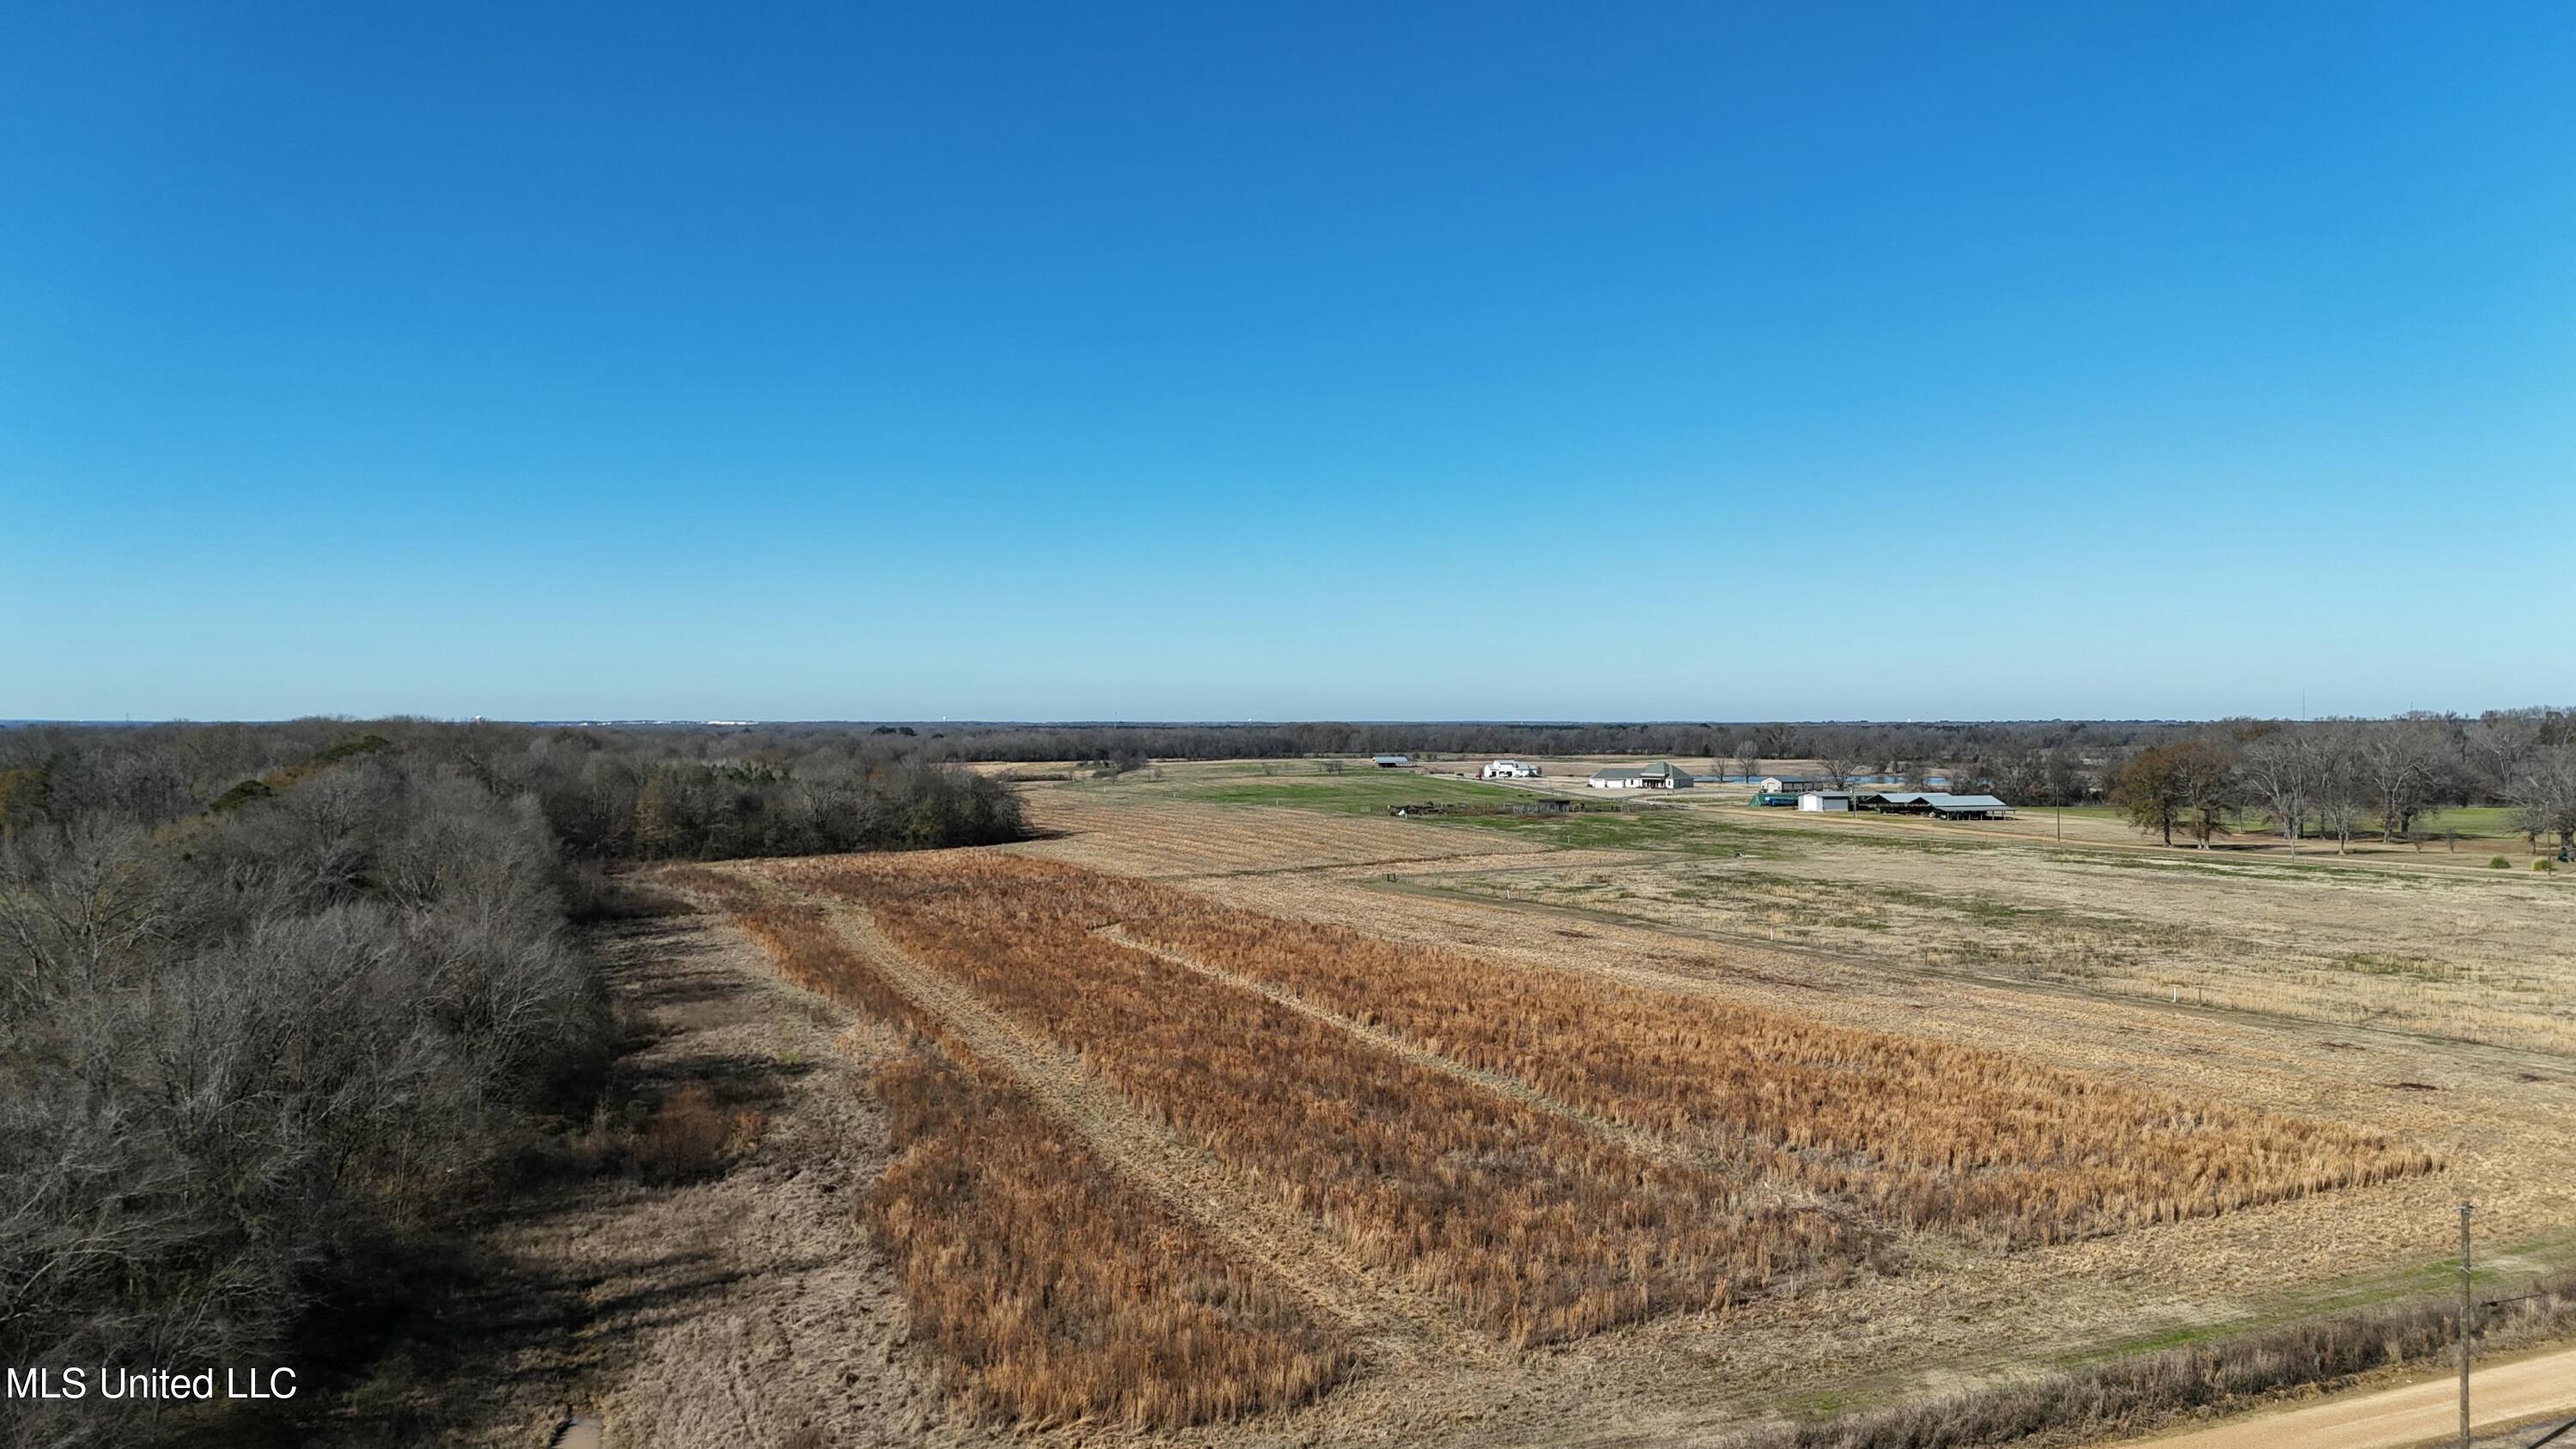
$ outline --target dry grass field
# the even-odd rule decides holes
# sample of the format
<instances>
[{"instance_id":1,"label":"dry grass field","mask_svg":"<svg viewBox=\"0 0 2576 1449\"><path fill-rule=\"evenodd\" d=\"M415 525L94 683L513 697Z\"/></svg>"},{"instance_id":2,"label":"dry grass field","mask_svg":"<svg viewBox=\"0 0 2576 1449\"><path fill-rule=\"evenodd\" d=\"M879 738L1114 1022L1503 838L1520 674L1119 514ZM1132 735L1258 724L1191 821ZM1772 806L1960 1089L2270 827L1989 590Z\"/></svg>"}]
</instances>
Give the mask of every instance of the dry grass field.
<instances>
[{"instance_id":1,"label":"dry grass field","mask_svg":"<svg viewBox=\"0 0 2576 1449\"><path fill-rule=\"evenodd\" d=\"M980 1404L1031 1424L1108 1418L1138 1425L1182 1424L1297 1403L1345 1372L1349 1349L1335 1331L1312 1320L1276 1282L1227 1260L1190 1223L1102 1165L1077 1135L1053 1121L1010 1079L981 1062L936 1018L915 1010L894 985L834 930L824 912L710 869L672 870L673 883L702 894L763 948L783 976L910 1036L876 1071L875 1090L892 1112L895 1157L867 1194L864 1217L894 1262L911 1320Z\"/></svg>"},{"instance_id":2,"label":"dry grass field","mask_svg":"<svg viewBox=\"0 0 2576 1449\"><path fill-rule=\"evenodd\" d=\"M2382 1027L2555 1053L2576 1048L2576 893L2555 876L2413 865L2398 854L2343 861L2035 844L1905 820L1806 829L1753 810L1688 808L1674 841L1749 839L1742 854L1675 851L1593 864L1549 858L1528 869L1470 867L1416 883L1514 903L1551 905L1720 937L1804 945L1902 967L1981 974L2342 1025Z\"/></svg>"},{"instance_id":3,"label":"dry grass field","mask_svg":"<svg viewBox=\"0 0 2576 1449\"><path fill-rule=\"evenodd\" d=\"M1458 1080L1258 994L1219 982L1103 934L1101 926L1151 916L1167 931L1174 892L1091 872L996 853L878 858L782 867L775 873L861 904L903 949L967 985L1026 1028L1052 1037L1215 1157L1264 1180L1288 1205L1321 1218L1364 1260L1443 1298L1472 1322L1517 1345L1565 1340L1672 1307L1720 1309L1790 1269L1836 1271L1870 1247L1867 1225L1780 1199L1756 1200L1739 1174L1660 1160L1516 1097Z\"/></svg>"},{"instance_id":4,"label":"dry grass field","mask_svg":"<svg viewBox=\"0 0 2576 1449\"><path fill-rule=\"evenodd\" d=\"M884 1026L860 1079L891 1125L888 1161L854 1209L904 1302L903 1374L985 1432L1072 1443L1104 1424L1172 1443L1696 1443L2437 1293L2457 1196L2475 1196L2497 1292L2576 1258L2576 1061L2568 1060L2570 882L2371 860L2281 861L1754 811L1717 793L1610 817L1393 819L1384 807L1423 778L1241 765L1162 766L1152 778L1023 782L1040 839L997 850L748 863L669 872L792 982ZM1423 798L1484 798L1488 787L1451 779Z\"/></svg>"}]
</instances>

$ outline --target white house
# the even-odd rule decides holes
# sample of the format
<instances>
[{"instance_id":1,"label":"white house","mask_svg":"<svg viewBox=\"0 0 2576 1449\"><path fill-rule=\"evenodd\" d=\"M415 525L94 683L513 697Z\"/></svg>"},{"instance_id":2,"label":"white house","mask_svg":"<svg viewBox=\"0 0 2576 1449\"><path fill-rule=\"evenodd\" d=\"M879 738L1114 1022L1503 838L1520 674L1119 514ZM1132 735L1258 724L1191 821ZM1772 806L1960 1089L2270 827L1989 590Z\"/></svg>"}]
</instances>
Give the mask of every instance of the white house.
<instances>
[{"instance_id":1,"label":"white house","mask_svg":"<svg viewBox=\"0 0 2576 1449\"><path fill-rule=\"evenodd\" d=\"M1480 778L1491 779L1522 778L1536 778L1542 774L1540 766L1510 759L1496 759L1480 770Z\"/></svg>"},{"instance_id":2,"label":"white house","mask_svg":"<svg viewBox=\"0 0 2576 1449\"><path fill-rule=\"evenodd\" d=\"M1608 789L1690 789L1695 783L1694 777L1667 762L1661 762L1653 766L1604 768L1593 773L1588 780L1589 787Z\"/></svg>"},{"instance_id":3,"label":"white house","mask_svg":"<svg viewBox=\"0 0 2576 1449\"><path fill-rule=\"evenodd\" d=\"M1853 807L1853 796L1847 791L1807 791L1800 796L1798 810L1806 812L1850 812Z\"/></svg>"}]
</instances>

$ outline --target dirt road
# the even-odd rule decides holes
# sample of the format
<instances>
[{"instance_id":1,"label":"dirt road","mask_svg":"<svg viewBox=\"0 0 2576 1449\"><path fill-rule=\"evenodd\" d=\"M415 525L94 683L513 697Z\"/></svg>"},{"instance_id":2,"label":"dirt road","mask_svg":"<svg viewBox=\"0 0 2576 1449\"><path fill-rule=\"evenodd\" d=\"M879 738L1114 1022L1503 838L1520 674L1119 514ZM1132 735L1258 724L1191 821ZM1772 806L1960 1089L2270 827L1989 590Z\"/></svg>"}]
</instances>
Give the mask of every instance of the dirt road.
<instances>
[{"instance_id":1,"label":"dirt road","mask_svg":"<svg viewBox=\"0 0 2576 1449\"><path fill-rule=\"evenodd\" d=\"M2454 1440L2458 1429L2457 1379L2451 1378L2342 1397L2283 1412L2260 1415L2178 1435L2132 1443L2151 1449L2404 1449ZM2480 1432L2557 1413L2576 1416L2576 1348L2472 1369L2473 1424Z\"/></svg>"}]
</instances>

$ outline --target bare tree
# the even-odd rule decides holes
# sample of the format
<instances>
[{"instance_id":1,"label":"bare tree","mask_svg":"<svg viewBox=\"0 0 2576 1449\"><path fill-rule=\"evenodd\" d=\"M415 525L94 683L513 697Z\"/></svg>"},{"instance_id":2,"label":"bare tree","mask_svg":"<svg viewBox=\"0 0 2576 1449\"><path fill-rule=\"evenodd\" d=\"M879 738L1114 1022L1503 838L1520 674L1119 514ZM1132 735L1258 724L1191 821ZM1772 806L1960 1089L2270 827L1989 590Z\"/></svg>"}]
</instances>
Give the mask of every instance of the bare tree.
<instances>
[{"instance_id":1,"label":"bare tree","mask_svg":"<svg viewBox=\"0 0 2576 1449\"><path fill-rule=\"evenodd\" d=\"M1860 773L1855 759L1838 751L1826 750L1818 758L1819 772L1829 790L1845 790Z\"/></svg>"},{"instance_id":2,"label":"bare tree","mask_svg":"<svg viewBox=\"0 0 2576 1449\"><path fill-rule=\"evenodd\" d=\"M2410 828L2415 817L2431 804L2439 781L2444 742L2437 728L2425 720L2410 718L2388 722L2362 735L2356 761L2381 824L2383 843L2392 843Z\"/></svg>"},{"instance_id":3,"label":"bare tree","mask_svg":"<svg viewBox=\"0 0 2576 1449\"><path fill-rule=\"evenodd\" d=\"M2250 795L2265 806L2281 834L2295 852L2315 800L2320 764L2311 733L2285 726L2255 738L2241 753L2237 770Z\"/></svg>"},{"instance_id":4,"label":"bare tree","mask_svg":"<svg viewBox=\"0 0 2576 1449\"><path fill-rule=\"evenodd\" d=\"M2576 853L2576 740L2562 740L2558 744L2532 751L2518 767L2509 794L2517 807L2516 826L2534 837L2555 837L2562 857Z\"/></svg>"},{"instance_id":5,"label":"bare tree","mask_svg":"<svg viewBox=\"0 0 2576 1449\"><path fill-rule=\"evenodd\" d=\"M1733 747L1733 766L1739 778L1748 783L1758 778L1761 772L1762 756L1755 741L1747 737L1738 740Z\"/></svg>"},{"instance_id":6,"label":"bare tree","mask_svg":"<svg viewBox=\"0 0 2576 1449\"><path fill-rule=\"evenodd\" d=\"M2340 721L2311 731L2309 742L2315 760L2312 792L2313 810L2322 830L2336 838L2338 854L2347 854L2351 838L2368 807L2371 794L2361 763L2364 741L2359 727Z\"/></svg>"},{"instance_id":7,"label":"bare tree","mask_svg":"<svg viewBox=\"0 0 2576 1449\"><path fill-rule=\"evenodd\" d=\"M2533 712L2511 711L2489 713L2464 728L2462 744L2464 763L2473 783L2493 797L2509 796L2526 760L2542 746L2543 720Z\"/></svg>"}]
</instances>

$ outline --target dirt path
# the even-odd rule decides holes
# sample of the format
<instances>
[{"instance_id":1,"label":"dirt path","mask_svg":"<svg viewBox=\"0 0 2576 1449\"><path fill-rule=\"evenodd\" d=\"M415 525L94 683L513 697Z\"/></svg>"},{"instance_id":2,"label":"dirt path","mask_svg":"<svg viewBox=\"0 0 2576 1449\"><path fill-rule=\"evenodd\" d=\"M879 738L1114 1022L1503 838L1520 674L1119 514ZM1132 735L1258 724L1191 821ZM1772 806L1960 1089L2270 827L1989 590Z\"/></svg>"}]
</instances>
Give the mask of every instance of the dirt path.
<instances>
[{"instance_id":1,"label":"dirt path","mask_svg":"<svg viewBox=\"0 0 2576 1449\"><path fill-rule=\"evenodd\" d=\"M555 1442L611 1449L711 1449L732 1445L937 1446L960 1449L1008 1442L953 1412L920 1352L909 1349L899 1294L852 1212L890 1150L883 1110L857 1087L882 1042L827 1002L777 981L755 948L708 913L610 924L595 936L628 1042L611 1079L609 1115L632 1119L684 1087L707 1091L723 1110L761 1114L759 1142L718 1175L658 1183L614 1168L568 1184L553 1200L531 1204L488 1249L508 1290L479 1305L469 1329L484 1357L452 1380L491 1386L480 1426L400 1441L524 1449Z\"/></svg>"},{"instance_id":2,"label":"dirt path","mask_svg":"<svg viewBox=\"0 0 2576 1449\"><path fill-rule=\"evenodd\" d=\"M2397 1388L2355 1394L2281 1412L2259 1415L2191 1432L2128 1443L2160 1449L2403 1449L2455 1441L2458 1427L2458 1389L2456 1376ZM2576 1349L2564 1349L2472 1370L2473 1424L2482 1431L2559 1415L2576 1415Z\"/></svg>"},{"instance_id":3,"label":"dirt path","mask_svg":"<svg viewBox=\"0 0 2576 1449\"><path fill-rule=\"evenodd\" d=\"M1453 1366L1499 1367L1511 1357L1503 1346L1464 1325L1432 1299L1367 1266L1308 1217L1281 1202L1267 1187L1228 1168L1141 1111L1070 1053L1002 1016L963 986L916 960L883 933L863 908L827 897L805 896L773 875L750 873L764 886L825 906L842 937L882 969L914 1004L940 1017L978 1059L1020 1081L1046 1111L1072 1128L1123 1177L1152 1191L1198 1225L1231 1254L1262 1267L1351 1330L1374 1361L1416 1374Z\"/></svg>"}]
</instances>

